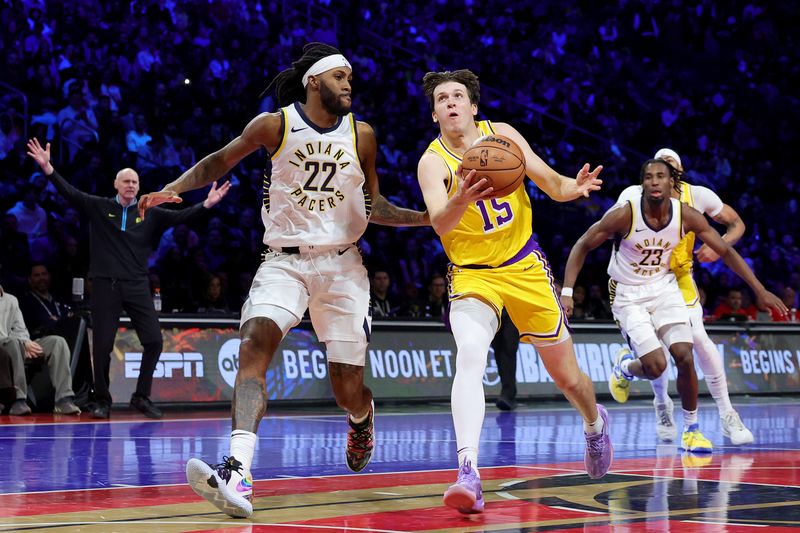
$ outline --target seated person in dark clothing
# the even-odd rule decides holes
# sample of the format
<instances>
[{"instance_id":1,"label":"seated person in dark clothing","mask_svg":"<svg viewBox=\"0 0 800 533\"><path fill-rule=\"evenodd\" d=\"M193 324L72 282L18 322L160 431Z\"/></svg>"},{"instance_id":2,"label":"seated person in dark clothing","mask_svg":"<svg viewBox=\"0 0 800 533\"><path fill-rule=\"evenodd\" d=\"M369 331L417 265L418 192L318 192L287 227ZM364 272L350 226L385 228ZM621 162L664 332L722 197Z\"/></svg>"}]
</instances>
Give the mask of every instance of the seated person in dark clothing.
<instances>
[{"instance_id":1,"label":"seated person in dark clothing","mask_svg":"<svg viewBox=\"0 0 800 533\"><path fill-rule=\"evenodd\" d=\"M51 281L49 270L44 264L35 263L31 266L28 278L29 289L20 300L19 304L27 327L32 337L37 338L53 335L63 336L69 347L73 372L73 389L76 393L76 403L82 408L88 400L88 389L92 383L89 343L86 334L87 323L80 313L73 313L69 306L57 300L50 291ZM80 359L76 362L72 360L76 357ZM81 395L81 391L87 394Z\"/></svg>"},{"instance_id":2,"label":"seated person in dark clothing","mask_svg":"<svg viewBox=\"0 0 800 533\"><path fill-rule=\"evenodd\" d=\"M229 313L230 311L228 307L227 300L223 290L222 279L217 275L212 275L209 280L206 288L199 304L197 311L199 313Z\"/></svg>"},{"instance_id":3,"label":"seated person in dark clothing","mask_svg":"<svg viewBox=\"0 0 800 533\"><path fill-rule=\"evenodd\" d=\"M428 296L425 302L424 316L428 317L442 319L446 311L447 305L447 283L445 277L440 274L434 274L431 278L428 287Z\"/></svg>"},{"instance_id":4,"label":"seated person in dark clothing","mask_svg":"<svg viewBox=\"0 0 800 533\"><path fill-rule=\"evenodd\" d=\"M31 265L28 280L29 289L20 300L20 307L27 326L32 336L37 337L52 334L60 320L67 317L69 311L69 307L57 301L49 291L51 279L49 271L45 265L40 263L35 263Z\"/></svg>"},{"instance_id":5,"label":"seated person in dark clothing","mask_svg":"<svg viewBox=\"0 0 800 533\"><path fill-rule=\"evenodd\" d=\"M370 279L370 296L373 318L379 319L394 316L395 312L391 300L391 295L390 291L391 285L391 279L387 270L383 269L375 269Z\"/></svg>"},{"instance_id":6,"label":"seated person in dark clothing","mask_svg":"<svg viewBox=\"0 0 800 533\"><path fill-rule=\"evenodd\" d=\"M26 364L39 361L47 365L52 383L55 389L55 413L64 414L80 414L80 409L74 404L74 394L71 386L72 380L70 369L70 350L64 338L56 335L49 335L31 338L24 321L17 298L0 288L0 346L7 351L11 358L13 383L15 390L15 399L10 410L10 415L27 415L32 411L26 402L28 390L25 368Z\"/></svg>"}]
</instances>

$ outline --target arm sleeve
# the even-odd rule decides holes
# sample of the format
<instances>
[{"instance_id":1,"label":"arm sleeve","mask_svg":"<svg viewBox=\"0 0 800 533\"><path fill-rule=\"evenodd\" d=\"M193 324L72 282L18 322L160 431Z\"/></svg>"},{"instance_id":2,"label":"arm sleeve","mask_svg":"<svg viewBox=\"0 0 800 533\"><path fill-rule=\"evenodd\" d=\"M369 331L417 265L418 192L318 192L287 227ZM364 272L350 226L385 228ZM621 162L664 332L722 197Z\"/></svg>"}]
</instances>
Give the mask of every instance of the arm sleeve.
<instances>
[{"instance_id":1,"label":"arm sleeve","mask_svg":"<svg viewBox=\"0 0 800 533\"><path fill-rule=\"evenodd\" d=\"M88 202L91 196L77 189L69 183L54 169L54 172L48 176L51 181L60 194L64 197L79 210L86 211Z\"/></svg>"},{"instance_id":2,"label":"arm sleeve","mask_svg":"<svg viewBox=\"0 0 800 533\"><path fill-rule=\"evenodd\" d=\"M720 197L713 191L707 187L692 185L691 188L694 199L694 207L699 211L713 218L721 212L724 205Z\"/></svg>"}]
</instances>

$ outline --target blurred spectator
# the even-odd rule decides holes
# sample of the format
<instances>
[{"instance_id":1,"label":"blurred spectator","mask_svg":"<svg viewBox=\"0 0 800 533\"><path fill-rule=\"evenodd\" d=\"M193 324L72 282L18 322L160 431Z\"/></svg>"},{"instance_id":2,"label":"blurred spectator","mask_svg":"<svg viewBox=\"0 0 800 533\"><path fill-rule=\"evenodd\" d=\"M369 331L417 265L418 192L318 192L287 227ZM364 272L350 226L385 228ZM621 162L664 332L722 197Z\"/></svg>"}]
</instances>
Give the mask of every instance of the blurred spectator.
<instances>
[{"instance_id":1,"label":"blurred spectator","mask_svg":"<svg viewBox=\"0 0 800 533\"><path fill-rule=\"evenodd\" d=\"M39 204L39 192L33 183L25 183L21 189L22 195L22 200L18 201L13 208L9 209L7 213L14 216L17 221L17 229L27 236L29 243L47 234L47 215L45 211Z\"/></svg>"},{"instance_id":2,"label":"blurred spectator","mask_svg":"<svg viewBox=\"0 0 800 533\"><path fill-rule=\"evenodd\" d=\"M586 289L581 285L577 285L574 287L573 296L574 306L571 320L579 321L594 317L589 316L586 301Z\"/></svg>"},{"instance_id":3,"label":"blurred spectator","mask_svg":"<svg viewBox=\"0 0 800 533\"><path fill-rule=\"evenodd\" d=\"M146 117L140 113L135 115L134 123L134 127L128 131L126 138L127 142L127 148L129 152L139 153L152 139L152 136L147 131L147 122Z\"/></svg>"},{"instance_id":4,"label":"blurred spectator","mask_svg":"<svg viewBox=\"0 0 800 533\"><path fill-rule=\"evenodd\" d=\"M371 288L370 295L372 310L372 315L374 319L385 318L394 316L394 310L391 301L391 279L389 274L386 270L380 269L375 269L370 279Z\"/></svg>"},{"instance_id":5,"label":"blurred spectator","mask_svg":"<svg viewBox=\"0 0 800 533\"><path fill-rule=\"evenodd\" d=\"M447 295L447 283L445 277L440 274L435 274L431 277L427 287L427 298L425 302L424 313L424 317L436 318L442 320L446 312L448 304Z\"/></svg>"},{"instance_id":6,"label":"blurred spectator","mask_svg":"<svg viewBox=\"0 0 800 533\"><path fill-rule=\"evenodd\" d=\"M223 287L222 280L219 275L212 275L209 279L205 290L197 308L197 313L211 314L228 313L230 312Z\"/></svg>"},{"instance_id":7,"label":"blurred spectator","mask_svg":"<svg viewBox=\"0 0 800 533\"><path fill-rule=\"evenodd\" d=\"M718 305L712 315L715 320L748 321L757 319L755 313L750 314L742 305L743 301L742 291L739 289L729 289L725 302Z\"/></svg>"},{"instance_id":8,"label":"blurred spectator","mask_svg":"<svg viewBox=\"0 0 800 533\"><path fill-rule=\"evenodd\" d=\"M66 143L66 148L71 162L76 153L85 143L94 139L98 126L98 122L92 109L86 104L84 96L78 87L74 87L69 90L68 105L60 110L58 114L58 124L62 138Z\"/></svg>"}]
</instances>

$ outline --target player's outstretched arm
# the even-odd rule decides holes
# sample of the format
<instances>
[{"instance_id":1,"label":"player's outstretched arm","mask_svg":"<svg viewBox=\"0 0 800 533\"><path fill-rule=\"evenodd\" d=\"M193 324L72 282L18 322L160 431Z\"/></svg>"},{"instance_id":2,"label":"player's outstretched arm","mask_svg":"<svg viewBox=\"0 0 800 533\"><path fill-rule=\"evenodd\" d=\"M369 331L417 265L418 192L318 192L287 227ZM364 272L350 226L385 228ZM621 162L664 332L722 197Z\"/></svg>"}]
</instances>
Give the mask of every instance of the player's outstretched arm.
<instances>
[{"instance_id":1,"label":"player's outstretched arm","mask_svg":"<svg viewBox=\"0 0 800 533\"><path fill-rule=\"evenodd\" d=\"M271 149L277 147L281 140L281 124L280 113L264 113L253 119L245 128L241 135L234 139L221 149L207 156L181 175L178 179L166 185L160 192L145 194L139 200L140 214L144 217L147 209L167 202L178 203L182 201L179 196L180 193L204 187L225 175L246 156L255 151L262 145Z\"/></svg>"},{"instance_id":2,"label":"player's outstretched arm","mask_svg":"<svg viewBox=\"0 0 800 533\"><path fill-rule=\"evenodd\" d=\"M589 164L585 164L574 179L560 174L553 169L538 156L534 152L523 136L511 125L504 123L494 123L495 131L499 134L511 138L521 149L525 157L526 175L532 179L540 189L555 201L564 202L573 200L580 197L588 197L591 192L600 190L603 181L597 177L604 167L598 166L592 171Z\"/></svg>"},{"instance_id":3,"label":"player's outstretched arm","mask_svg":"<svg viewBox=\"0 0 800 533\"><path fill-rule=\"evenodd\" d=\"M627 234L630 230L632 215L630 202L620 205L616 205L606 212L602 219L591 226L578 240L570 252L566 266L563 287L570 292L575 283L589 252L593 250L612 237L617 234ZM571 316L574 306L573 299L571 293L565 294L562 288L561 303L567 317Z\"/></svg>"},{"instance_id":4,"label":"player's outstretched arm","mask_svg":"<svg viewBox=\"0 0 800 533\"><path fill-rule=\"evenodd\" d=\"M785 305L779 298L764 287L744 260L732 246L724 240L715 229L711 227L705 218L701 213L685 204L681 204L684 230L696 232L696 236L716 252L724 262L751 287L755 294L757 307L762 311L769 307L779 314L785 315L788 311Z\"/></svg>"},{"instance_id":5,"label":"player's outstretched arm","mask_svg":"<svg viewBox=\"0 0 800 533\"><path fill-rule=\"evenodd\" d=\"M729 245L735 245L744 234L746 227L743 221L739 215L732 207L727 204L723 204L723 208L716 216L712 217L715 221L726 226L726 232L722 237ZM695 252L699 261L704 263L716 261L719 257L708 245L704 244Z\"/></svg>"},{"instance_id":6,"label":"player's outstretched arm","mask_svg":"<svg viewBox=\"0 0 800 533\"><path fill-rule=\"evenodd\" d=\"M377 151L377 142L374 131L370 125L364 122L357 123L359 141L358 146L359 157L365 176L369 193L372 200L370 222L383 225L396 227L415 226L430 226L430 219L427 212L422 212L396 206L390 202L380 193L379 180L376 167Z\"/></svg>"}]
</instances>

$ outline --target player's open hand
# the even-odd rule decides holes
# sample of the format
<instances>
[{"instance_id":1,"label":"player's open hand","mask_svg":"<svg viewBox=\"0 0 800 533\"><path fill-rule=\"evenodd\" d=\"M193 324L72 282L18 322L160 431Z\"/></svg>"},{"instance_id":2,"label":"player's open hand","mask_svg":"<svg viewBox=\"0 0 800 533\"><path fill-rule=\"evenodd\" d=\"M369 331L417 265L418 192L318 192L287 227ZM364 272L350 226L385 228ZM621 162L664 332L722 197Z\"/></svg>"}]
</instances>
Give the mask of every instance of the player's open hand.
<instances>
[{"instance_id":1,"label":"player's open hand","mask_svg":"<svg viewBox=\"0 0 800 533\"><path fill-rule=\"evenodd\" d=\"M465 176L462 168L459 164L456 174L457 184L457 190L453 198L454 201L469 205L490 195L495 190L491 187L487 187L487 180L484 178L477 179L477 172L473 168Z\"/></svg>"},{"instance_id":2,"label":"player's open hand","mask_svg":"<svg viewBox=\"0 0 800 533\"><path fill-rule=\"evenodd\" d=\"M571 318L573 312L574 306L574 302L573 297L561 295L560 300L561 305L567 317L567 318Z\"/></svg>"},{"instance_id":3,"label":"player's open hand","mask_svg":"<svg viewBox=\"0 0 800 533\"><path fill-rule=\"evenodd\" d=\"M764 311L768 308L773 310L777 314L781 316L785 316L788 314L788 310L786 306L780 298L774 294L768 291L764 291L764 293L756 296L756 305L759 310Z\"/></svg>"},{"instance_id":4,"label":"player's open hand","mask_svg":"<svg viewBox=\"0 0 800 533\"><path fill-rule=\"evenodd\" d=\"M160 192L149 193L141 196L139 200L139 211L143 220L145 217L146 211L153 207L166 203L181 203L183 200L176 192L168 190L158 191Z\"/></svg>"},{"instance_id":5,"label":"player's open hand","mask_svg":"<svg viewBox=\"0 0 800 533\"><path fill-rule=\"evenodd\" d=\"M600 190L603 181L597 177L603 168L602 165L597 166L593 171L590 170L590 166L587 162L579 172L576 178L576 185L577 191L580 196L588 197L592 191Z\"/></svg>"}]
</instances>

